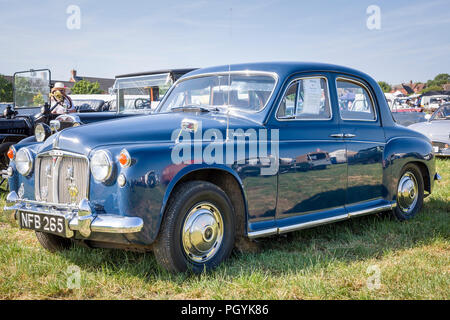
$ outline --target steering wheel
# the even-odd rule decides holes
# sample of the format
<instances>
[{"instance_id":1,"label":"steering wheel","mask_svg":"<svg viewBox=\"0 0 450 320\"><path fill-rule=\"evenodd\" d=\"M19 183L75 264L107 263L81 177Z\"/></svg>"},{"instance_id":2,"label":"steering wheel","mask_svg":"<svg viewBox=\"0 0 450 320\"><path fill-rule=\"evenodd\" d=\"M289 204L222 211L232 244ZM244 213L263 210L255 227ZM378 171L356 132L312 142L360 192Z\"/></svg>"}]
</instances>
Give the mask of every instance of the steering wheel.
<instances>
[{"instance_id":1,"label":"steering wheel","mask_svg":"<svg viewBox=\"0 0 450 320\"><path fill-rule=\"evenodd\" d=\"M134 101L134 105L136 109L152 108L151 107L151 103L149 99L139 98L138 98Z\"/></svg>"}]
</instances>

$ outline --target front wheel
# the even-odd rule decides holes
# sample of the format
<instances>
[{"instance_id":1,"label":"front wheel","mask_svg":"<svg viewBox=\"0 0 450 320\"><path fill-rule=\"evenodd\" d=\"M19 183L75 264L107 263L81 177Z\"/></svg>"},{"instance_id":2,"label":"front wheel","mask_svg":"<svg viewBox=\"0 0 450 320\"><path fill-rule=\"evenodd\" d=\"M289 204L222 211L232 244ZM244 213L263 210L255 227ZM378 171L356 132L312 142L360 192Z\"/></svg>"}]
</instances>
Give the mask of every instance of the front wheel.
<instances>
[{"instance_id":1,"label":"front wheel","mask_svg":"<svg viewBox=\"0 0 450 320\"><path fill-rule=\"evenodd\" d=\"M51 252L55 252L60 251L67 249L69 249L72 245L72 240L65 238L52 234L36 231L35 233L38 240L41 245L46 249Z\"/></svg>"},{"instance_id":2,"label":"front wheel","mask_svg":"<svg viewBox=\"0 0 450 320\"><path fill-rule=\"evenodd\" d=\"M402 169L397 188L397 193L396 208L394 208L393 212L396 218L401 221L412 219L422 208L424 196L424 184L422 175L418 167L413 164L408 164Z\"/></svg>"},{"instance_id":3,"label":"front wheel","mask_svg":"<svg viewBox=\"0 0 450 320\"><path fill-rule=\"evenodd\" d=\"M183 184L175 191L170 200L162 223L160 232L154 246L154 252L158 262L165 268L173 272L184 272L189 270L197 273L214 268L229 256L233 248L235 239L235 219L232 204L225 192L214 184L204 181L192 181Z\"/></svg>"}]
</instances>

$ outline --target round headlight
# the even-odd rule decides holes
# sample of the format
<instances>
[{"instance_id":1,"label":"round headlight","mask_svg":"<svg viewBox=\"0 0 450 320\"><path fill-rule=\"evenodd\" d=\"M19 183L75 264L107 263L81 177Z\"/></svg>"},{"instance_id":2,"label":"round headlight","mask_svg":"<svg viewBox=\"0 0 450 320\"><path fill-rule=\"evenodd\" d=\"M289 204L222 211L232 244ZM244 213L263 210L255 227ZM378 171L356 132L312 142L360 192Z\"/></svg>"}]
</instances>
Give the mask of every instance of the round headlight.
<instances>
[{"instance_id":1,"label":"round headlight","mask_svg":"<svg viewBox=\"0 0 450 320\"><path fill-rule=\"evenodd\" d=\"M51 130L49 126L45 124L41 123L40 123L36 125L35 130L35 137L37 142L42 142L46 140L51 134Z\"/></svg>"},{"instance_id":2,"label":"round headlight","mask_svg":"<svg viewBox=\"0 0 450 320\"><path fill-rule=\"evenodd\" d=\"M15 159L16 168L19 173L25 176L29 175L32 170L33 166L33 158L30 152L27 148L21 148L17 153Z\"/></svg>"},{"instance_id":3,"label":"round headlight","mask_svg":"<svg viewBox=\"0 0 450 320\"><path fill-rule=\"evenodd\" d=\"M90 165L92 174L95 180L99 181L104 182L111 176L112 170L112 166L113 164L108 152L104 150L99 150L94 153L91 159Z\"/></svg>"}]
</instances>

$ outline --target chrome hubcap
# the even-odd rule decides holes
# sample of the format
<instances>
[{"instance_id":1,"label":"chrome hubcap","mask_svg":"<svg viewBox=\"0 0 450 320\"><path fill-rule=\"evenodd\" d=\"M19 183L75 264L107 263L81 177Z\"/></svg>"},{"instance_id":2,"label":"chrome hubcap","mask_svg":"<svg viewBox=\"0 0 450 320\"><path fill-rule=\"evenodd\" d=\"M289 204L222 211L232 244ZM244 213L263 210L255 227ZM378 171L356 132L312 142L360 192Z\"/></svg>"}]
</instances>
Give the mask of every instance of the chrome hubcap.
<instances>
[{"instance_id":1,"label":"chrome hubcap","mask_svg":"<svg viewBox=\"0 0 450 320\"><path fill-rule=\"evenodd\" d=\"M418 185L415 176L410 172L406 172L399 181L397 197L398 199L398 205L401 211L405 213L410 213L414 209L418 199Z\"/></svg>"},{"instance_id":2,"label":"chrome hubcap","mask_svg":"<svg viewBox=\"0 0 450 320\"><path fill-rule=\"evenodd\" d=\"M208 202L203 202L194 206L189 212L185 220L182 231L182 240L183 248L188 258L195 262L204 262L209 260L216 254L219 249L223 239L223 221L219 210L212 204Z\"/></svg>"}]
</instances>

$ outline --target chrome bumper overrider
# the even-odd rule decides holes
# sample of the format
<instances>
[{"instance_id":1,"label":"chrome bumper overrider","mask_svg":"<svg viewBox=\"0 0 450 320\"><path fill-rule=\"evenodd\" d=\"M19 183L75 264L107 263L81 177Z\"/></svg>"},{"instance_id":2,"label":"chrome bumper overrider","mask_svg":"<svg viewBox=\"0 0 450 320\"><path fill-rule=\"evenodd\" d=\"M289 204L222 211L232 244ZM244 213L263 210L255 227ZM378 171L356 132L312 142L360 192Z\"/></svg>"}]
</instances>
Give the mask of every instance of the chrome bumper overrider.
<instances>
[{"instance_id":1,"label":"chrome bumper overrider","mask_svg":"<svg viewBox=\"0 0 450 320\"><path fill-rule=\"evenodd\" d=\"M4 179L6 179L10 178L10 175L7 169L3 169L5 170L1 170L0 175L1 173L1 177Z\"/></svg>"},{"instance_id":2,"label":"chrome bumper overrider","mask_svg":"<svg viewBox=\"0 0 450 320\"><path fill-rule=\"evenodd\" d=\"M54 215L59 217L63 216L65 221L66 237L70 238L74 236L74 231L78 231L83 237L89 237L91 232L112 233L133 233L141 231L143 227L143 220L138 217L128 217L110 214L96 214L88 199L81 200L79 204L75 205L48 203L24 199L20 199L16 192L12 191L7 195L6 202L4 209L5 213L13 214L15 219L18 220L18 213L24 212L51 215Z\"/></svg>"}]
</instances>

